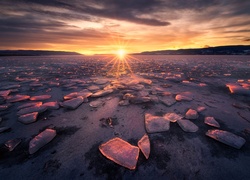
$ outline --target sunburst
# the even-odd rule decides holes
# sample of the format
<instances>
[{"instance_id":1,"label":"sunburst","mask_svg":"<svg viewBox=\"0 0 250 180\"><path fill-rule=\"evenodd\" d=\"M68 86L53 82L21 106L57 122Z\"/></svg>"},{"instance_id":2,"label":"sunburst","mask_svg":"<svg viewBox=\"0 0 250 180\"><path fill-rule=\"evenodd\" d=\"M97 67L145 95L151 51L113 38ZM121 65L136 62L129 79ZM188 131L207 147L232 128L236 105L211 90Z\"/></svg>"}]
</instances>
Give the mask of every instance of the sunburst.
<instances>
[{"instance_id":1,"label":"sunburst","mask_svg":"<svg viewBox=\"0 0 250 180\"><path fill-rule=\"evenodd\" d=\"M117 78L124 74L129 74L133 75L134 73L131 67L131 65L133 62L137 62L144 63L144 62L136 58L131 55L129 55L127 50L130 48L129 44L129 40L124 38L124 36L119 35L121 34L110 33L111 40L114 42L108 41L109 46L114 48L113 52L114 53L103 58L108 61L104 67L102 69L104 72L105 70L107 75L116 76Z\"/></svg>"}]
</instances>

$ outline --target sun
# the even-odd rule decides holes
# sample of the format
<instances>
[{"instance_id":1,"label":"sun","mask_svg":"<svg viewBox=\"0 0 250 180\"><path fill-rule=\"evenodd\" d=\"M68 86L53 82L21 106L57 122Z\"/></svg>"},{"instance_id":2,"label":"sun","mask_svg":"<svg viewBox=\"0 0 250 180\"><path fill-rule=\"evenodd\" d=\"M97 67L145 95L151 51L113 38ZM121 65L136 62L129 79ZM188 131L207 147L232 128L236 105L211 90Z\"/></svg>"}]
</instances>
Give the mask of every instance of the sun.
<instances>
[{"instance_id":1,"label":"sun","mask_svg":"<svg viewBox=\"0 0 250 180\"><path fill-rule=\"evenodd\" d=\"M126 51L124 49L121 49L117 50L116 54L119 59L119 60L123 60L124 59L126 55Z\"/></svg>"}]
</instances>

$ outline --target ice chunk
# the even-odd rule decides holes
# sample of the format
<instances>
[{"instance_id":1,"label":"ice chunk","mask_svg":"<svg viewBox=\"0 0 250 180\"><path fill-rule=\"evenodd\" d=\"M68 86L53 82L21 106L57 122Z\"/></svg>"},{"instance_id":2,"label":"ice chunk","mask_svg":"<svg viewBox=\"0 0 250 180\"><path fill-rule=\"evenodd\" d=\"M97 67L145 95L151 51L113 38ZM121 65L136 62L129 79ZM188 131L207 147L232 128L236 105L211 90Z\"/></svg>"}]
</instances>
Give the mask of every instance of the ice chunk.
<instances>
[{"instance_id":1,"label":"ice chunk","mask_svg":"<svg viewBox=\"0 0 250 180\"><path fill-rule=\"evenodd\" d=\"M17 84L15 85L10 85L2 87L1 89L6 90L11 89L15 89L21 87L21 86Z\"/></svg>"},{"instance_id":2,"label":"ice chunk","mask_svg":"<svg viewBox=\"0 0 250 180\"><path fill-rule=\"evenodd\" d=\"M129 101L130 100L121 100L120 102L119 100L119 105L122 106L126 106L130 104Z\"/></svg>"},{"instance_id":3,"label":"ice chunk","mask_svg":"<svg viewBox=\"0 0 250 180\"><path fill-rule=\"evenodd\" d=\"M186 112L185 117L185 118L190 119L197 119L199 116L196 110L190 109Z\"/></svg>"},{"instance_id":4,"label":"ice chunk","mask_svg":"<svg viewBox=\"0 0 250 180\"><path fill-rule=\"evenodd\" d=\"M163 117L157 116L152 115L148 113L146 113L145 116L145 121L146 131L149 133L154 133L159 132L168 131L170 127L170 121Z\"/></svg>"},{"instance_id":5,"label":"ice chunk","mask_svg":"<svg viewBox=\"0 0 250 180\"><path fill-rule=\"evenodd\" d=\"M225 131L221 130L217 130L217 129L215 130L208 130L206 134L208 136L218 141L233 147L237 149L239 149L244 145L246 141L245 139L230 132Z\"/></svg>"},{"instance_id":6,"label":"ice chunk","mask_svg":"<svg viewBox=\"0 0 250 180\"><path fill-rule=\"evenodd\" d=\"M96 100L91 102L88 104L92 107L96 108L101 106L105 103L101 100Z\"/></svg>"},{"instance_id":7,"label":"ice chunk","mask_svg":"<svg viewBox=\"0 0 250 180\"><path fill-rule=\"evenodd\" d=\"M93 86L89 86L88 89L90 91L96 91L100 90L100 87L95 85L91 85Z\"/></svg>"},{"instance_id":8,"label":"ice chunk","mask_svg":"<svg viewBox=\"0 0 250 180\"><path fill-rule=\"evenodd\" d=\"M5 105L0 105L0 111L3 111L7 109L12 105L10 104L3 104Z\"/></svg>"},{"instance_id":9,"label":"ice chunk","mask_svg":"<svg viewBox=\"0 0 250 180\"><path fill-rule=\"evenodd\" d=\"M215 127L219 128L220 126L218 122L213 118L215 117L205 117L205 122L204 120L205 124Z\"/></svg>"},{"instance_id":10,"label":"ice chunk","mask_svg":"<svg viewBox=\"0 0 250 180\"><path fill-rule=\"evenodd\" d=\"M42 104L42 102L29 102L31 103L26 103L17 107L17 111L18 110L30 107L35 106L41 106Z\"/></svg>"},{"instance_id":11,"label":"ice chunk","mask_svg":"<svg viewBox=\"0 0 250 180\"><path fill-rule=\"evenodd\" d=\"M226 85L229 89L232 94L248 95L250 95L250 89L248 89L245 87L243 87L237 84L226 84Z\"/></svg>"},{"instance_id":12,"label":"ice chunk","mask_svg":"<svg viewBox=\"0 0 250 180\"><path fill-rule=\"evenodd\" d=\"M63 102L62 105L64 107L70 109L75 109L81 105L83 103L84 99L81 97L76 97L78 98L74 98Z\"/></svg>"},{"instance_id":13,"label":"ice chunk","mask_svg":"<svg viewBox=\"0 0 250 180\"><path fill-rule=\"evenodd\" d=\"M181 93L176 95L175 99L177 100L175 101L192 101L193 99L193 94L190 92L183 92Z\"/></svg>"},{"instance_id":14,"label":"ice chunk","mask_svg":"<svg viewBox=\"0 0 250 180\"><path fill-rule=\"evenodd\" d=\"M197 112L201 112L207 109L205 108L207 107L202 106L198 106L200 107L197 107Z\"/></svg>"},{"instance_id":15,"label":"ice chunk","mask_svg":"<svg viewBox=\"0 0 250 180\"><path fill-rule=\"evenodd\" d=\"M38 95L40 96L36 96L30 97L30 100L34 101L45 100L52 98L51 97L51 95Z\"/></svg>"},{"instance_id":16,"label":"ice chunk","mask_svg":"<svg viewBox=\"0 0 250 180\"><path fill-rule=\"evenodd\" d=\"M176 103L176 100L174 98L170 97L163 96L165 97L161 97L159 98L161 102L165 105L169 107Z\"/></svg>"},{"instance_id":17,"label":"ice chunk","mask_svg":"<svg viewBox=\"0 0 250 180\"><path fill-rule=\"evenodd\" d=\"M177 122L182 129L183 131L188 132L194 132L198 131L198 126L197 126L192 122L188 120L179 120L181 119L177 120Z\"/></svg>"},{"instance_id":18,"label":"ice chunk","mask_svg":"<svg viewBox=\"0 0 250 180\"><path fill-rule=\"evenodd\" d=\"M11 130L11 128L7 127L0 127L0 133L6 132Z\"/></svg>"},{"instance_id":19,"label":"ice chunk","mask_svg":"<svg viewBox=\"0 0 250 180\"><path fill-rule=\"evenodd\" d=\"M129 89L141 91L142 90L146 87L143 86L145 85L139 84L131 86L128 87Z\"/></svg>"},{"instance_id":20,"label":"ice chunk","mask_svg":"<svg viewBox=\"0 0 250 180\"><path fill-rule=\"evenodd\" d=\"M16 102L17 102L26 100L30 98L30 96L26 95L18 95L20 94L13 96L8 96L7 99L8 102L13 102L11 103Z\"/></svg>"},{"instance_id":21,"label":"ice chunk","mask_svg":"<svg viewBox=\"0 0 250 180\"><path fill-rule=\"evenodd\" d=\"M47 129L45 130L33 138L29 143L29 152L30 154L34 154L36 152L42 147L51 141L56 135L56 131L52 129Z\"/></svg>"},{"instance_id":22,"label":"ice chunk","mask_svg":"<svg viewBox=\"0 0 250 180\"><path fill-rule=\"evenodd\" d=\"M42 105L36 105L34 106L33 106L21 109L17 112L17 115L22 115L30 113L35 112L41 113L46 111L47 109L47 107Z\"/></svg>"},{"instance_id":23,"label":"ice chunk","mask_svg":"<svg viewBox=\"0 0 250 180\"><path fill-rule=\"evenodd\" d=\"M155 103L159 103L159 98L155 95L149 95L150 99L150 101Z\"/></svg>"},{"instance_id":24,"label":"ice chunk","mask_svg":"<svg viewBox=\"0 0 250 180\"><path fill-rule=\"evenodd\" d=\"M86 90L83 90L79 92L74 92L69 94L65 96L64 97L65 100L67 100L81 96L81 97L86 98L92 95L92 94L89 90L85 89Z\"/></svg>"},{"instance_id":25,"label":"ice chunk","mask_svg":"<svg viewBox=\"0 0 250 180\"><path fill-rule=\"evenodd\" d=\"M135 95L134 95L130 93L127 93L123 95L123 99L125 100L129 100L135 98Z\"/></svg>"},{"instance_id":26,"label":"ice chunk","mask_svg":"<svg viewBox=\"0 0 250 180\"><path fill-rule=\"evenodd\" d=\"M138 142L138 146L146 158L147 159L149 158L150 152L150 142L149 138L147 134L145 134Z\"/></svg>"},{"instance_id":27,"label":"ice chunk","mask_svg":"<svg viewBox=\"0 0 250 180\"><path fill-rule=\"evenodd\" d=\"M137 97L131 98L130 101L131 103L138 104L148 102L152 101L151 100L151 98L149 97L143 97L139 96Z\"/></svg>"},{"instance_id":28,"label":"ice chunk","mask_svg":"<svg viewBox=\"0 0 250 180\"><path fill-rule=\"evenodd\" d=\"M32 113L21 115L18 119L18 121L22 122L24 124L29 124L35 122L37 120L38 112L34 112Z\"/></svg>"},{"instance_id":29,"label":"ice chunk","mask_svg":"<svg viewBox=\"0 0 250 180\"><path fill-rule=\"evenodd\" d=\"M107 83L110 82L106 79L97 79L99 80L95 80L94 83L98 85L102 85Z\"/></svg>"},{"instance_id":30,"label":"ice chunk","mask_svg":"<svg viewBox=\"0 0 250 180\"><path fill-rule=\"evenodd\" d=\"M5 146L7 147L9 151L13 151L21 142L21 139L19 138L15 138L17 139L12 139L7 141L6 143L5 141Z\"/></svg>"},{"instance_id":31,"label":"ice chunk","mask_svg":"<svg viewBox=\"0 0 250 180\"><path fill-rule=\"evenodd\" d=\"M53 102L47 102L42 105L46 107L48 108L46 109L54 110L59 109L59 105L57 101Z\"/></svg>"},{"instance_id":32,"label":"ice chunk","mask_svg":"<svg viewBox=\"0 0 250 180\"><path fill-rule=\"evenodd\" d=\"M107 90L102 90L95 93L90 96L92 97L99 97L107 95L113 92L113 89L109 89Z\"/></svg>"},{"instance_id":33,"label":"ice chunk","mask_svg":"<svg viewBox=\"0 0 250 180\"><path fill-rule=\"evenodd\" d=\"M175 113L167 113L164 115L164 119L165 118L170 121L173 122L177 122L175 121L180 120L184 117Z\"/></svg>"},{"instance_id":34,"label":"ice chunk","mask_svg":"<svg viewBox=\"0 0 250 180\"><path fill-rule=\"evenodd\" d=\"M100 151L104 156L118 164L132 170L136 168L136 165L138 160L139 152L139 148L130 144L127 142L119 138L113 138L107 142L100 145L99 148Z\"/></svg>"},{"instance_id":35,"label":"ice chunk","mask_svg":"<svg viewBox=\"0 0 250 180\"><path fill-rule=\"evenodd\" d=\"M0 96L3 97L7 97L10 93L12 91L8 90L4 90L6 91L0 91Z\"/></svg>"}]
</instances>

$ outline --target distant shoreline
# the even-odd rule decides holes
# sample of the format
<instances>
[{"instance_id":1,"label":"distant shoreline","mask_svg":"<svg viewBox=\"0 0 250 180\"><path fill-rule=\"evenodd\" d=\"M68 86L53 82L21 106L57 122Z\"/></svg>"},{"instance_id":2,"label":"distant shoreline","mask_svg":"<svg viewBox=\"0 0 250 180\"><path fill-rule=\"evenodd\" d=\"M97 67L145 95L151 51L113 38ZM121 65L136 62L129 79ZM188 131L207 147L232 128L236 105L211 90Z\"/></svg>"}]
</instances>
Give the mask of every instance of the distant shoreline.
<instances>
[{"instance_id":1,"label":"distant shoreline","mask_svg":"<svg viewBox=\"0 0 250 180\"><path fill-rule=\"evenodd\" d=\"M39 50L0 50L0 56L39 56L56 55L83 55L81 54L76 52L60 51L55 51Z\"/></svg>"},{"instance_id":2,"label":"distant shoreline","mask_svg":"<svg viewBox=\"0 0 250 180\"><path fill-rule=\"evenodd\" d=\"M138 53L130 53L130 55L250 55L250 45L233 45L229 46L223 46L211 47L192 49L188 49L168 50L147 51L146 51ZM0 56L37 56L58 55L85 55L76 52L64 51L60 51L40 50L0 50ZM93 54L96 55L111 55L109 54Z\"/></svg>"}]
</instances>

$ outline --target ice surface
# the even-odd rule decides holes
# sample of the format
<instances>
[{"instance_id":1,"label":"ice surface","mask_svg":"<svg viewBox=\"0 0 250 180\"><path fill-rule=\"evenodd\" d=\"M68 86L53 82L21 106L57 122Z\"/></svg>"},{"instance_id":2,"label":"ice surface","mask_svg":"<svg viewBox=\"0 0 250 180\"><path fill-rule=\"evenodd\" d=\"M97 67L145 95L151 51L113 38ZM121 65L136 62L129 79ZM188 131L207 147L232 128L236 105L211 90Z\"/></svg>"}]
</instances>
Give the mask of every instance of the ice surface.
<instances>
[{"instance_id":1,"label":"ice surface","mask_svg":"<svg viewBox=\"0 0 250 180\"><path fill-rule=\"evenodd\" d=\"M113 138L107 142L100 145L99 148L100 151L104 156L118 164L127 168L133 170L137 167L136 166L138 160L139 152L139 148L130 144L127 142L119 138Z\"/></svg>"},{"instance_id":2,"label":"ice surface","mask_svg":"<svg viewBox=\"0 0 250 180\"><path fill-rule=\"evenodd\" d=\"M9 151L13 151L21 142L21 139L19 138L15 138L17 139L12 139L7 141L6 143L5 141L5 146L7 147Z\"/></svg>"},{"instance_id":3,"label":"ice surface","mask_svg":"<svg viewBox=\"0 0 250 180\"><path fill-rule=\"evenodd\" d=\"M239 149L245 144L246 140L243 138L232 133L227 131L219 130L215 129L217 130L208 130L206 134L208 136L218 141L233 147L237 149Z\"/></svg>"},{"instance_id":4,"label":"ice surface","mask_svg":"<svg viewBox=\"0 0 250 180\"><path fill-rule=\"evenodd\" d=\"M185 118L190 119L197 119L199 116L196 110L190 109L186 112L185 117Z\"/></svg>"},{"instance_id":5,"label":"ice surface","mask_svg":"<svg viewBox=\"0 0 250 180\"><path fill-rule=\"evenodd\" d=\"M17 102L26 100L30 98L30 96L26 95L17 95L13 96L8 96L7 99L8 102L12 102L13 104L13 102Z\"/></svg>"},{"instance_id":6,"label":"ice surface","mask_svg":"<svg viewBox=\"0 0 250 180\"><path fill-rule=\"evenodd\" d=\"M36 152L42 147L51 141L56 135L56 131L52 129L47 129L45 130L33 138L29 143L29 152L30 154L34 154Z\"/></svg>"},{"instance_id":7,"label":"ice surface","mask_svg":"<svg viewBox=\"0 0 250 180\"><path fill-rule=\"evenodd\" d=\"M176 103L176 101L173 97L169 96L170 97L166 96L163 96L165 97L160 97L159 100L165 105L169 107Z\"/></svg>"},{"instance_id":8,"label":"ice surface","mask_svg":"<svg viewBox=\"0 0 250 180\"><path fill-rule=\"evenodd\" d=\"M150 142L149 138L147 134L145 134L138 142L138 146L144 155L146 159L148 159L150 154Z\"/></svg>"},{"instance_id":9,"label":"ice surface","mask_svg":"<svg viewBox=\"0 0 250 180\"><path fill-rule=\"evenodd\" d=\"M177 120L181 120L183 117L184 116L174 113L166 113L163 117L172 122L176 122Z\"/></svg>"},{"instance_id":10,"label":"ice surface","mask_svg":"<svg viewBox=\"0 0 250 180\"><path fill-rule=\"evenodd\" d=\"M96 100L91 102L88 104L92 107L96 108L101 106L105 103L101 100Z\"/></svg>"},{"instance_id":11,"label":"ice surface","mask_svg":"<svg viewBox=\"0 0 250 180\"><path fill-rule=\"evenodd\" d=\"M218 122L213 118L215 117L205 117L204 123L211 126L219 128L220 126Z\"/></svg>"},{"instance_id":12,"label":"ice surface","mask_svg":"<svg viewBox=\"0 0 250 180\"><path fill-rule=\"evenodd\" d=\"M145 123L146 131L149 133L154 133L159 132L168 131L170 127L170 121L163 117L159 116L155 116L148 113L146 113L145 116Z\"/></svg>"},{"instance_id":13,"label":"ice surface","mask_svg":"<svg viewBox=\"0 0 250 180\"><path fill-rule=\"evenodd\" d=\"M192 101L193 99L193 94L190 92L183 92L181 93L176 95L175 99L177 100L175 101Z\"/></svg>"},{"instance_id":14,"label":"ice surface","mask_svg":"<svg viewBox=\"0 0 250 180\"><path fill-rule=\"evenodd\" d=\"M28 102L30 103L26 103L17 107L17 110L23 109L28 107L37 106L41 106L42 104L42 102Z\"/></svg>"},{"instance_id":15,"label":"ice surface","mask_svg":"<svg viewBox=\"0 0 250 180\"><path fill-rule=\"evenodd\" d=\"M47 107L42 105L38 105L40 104L32 106L26 108L20 109L17 113L17 115L22 115L30 113L35 112L41 113L46 111L47 109Z\"/></svg>"},{"instance_id":16,"label":"ice surface","mask_svg":"<svg viewBox=\"0 0 250 180\"><path fill-rule=\"evenodd\" d=\"M70 109L75 109L80 106L83 102L84 101L83 97L76 97L78 98L74 98L63 102L62 105L64 107Z\"/></svg>"},{"instance_id":17,"label":"ice surface","mask_svg":"<svg viewBox=\"0 0 250 180\"><path fill-rule=\"evenodd\" d=\"M53 110L59 109L59 105L57 101L53 101L55 102L47 102L42 105L48 108L46 109Z\"/></svg>"},{"instance_id":18,"label":"ice surface","mask_svg":"<svg viewBox=\"0 0 250 180\"><path fill-rule=\"evenodd\" d=\"M198 131L199 127L198 129L198 126L197 126L192 122L188 120L177 120L177 122L182 129L183 131L188 132L194 132Z\"/></svg>"},{"instance_id":19,"label":"ice surface","mask_svg":"<svg viewBox=\"0 0 250 180\"><path fill-rule=\"evenodd\" d=\"M51 95L41 95L37 96L34 96L30 97L30 100L35 101L46 100L51 98Z\"/></svg>"},{"instance_id":20,"label":"ice surface","mask_svg":"<svg viewBox=\"0 0 250 180\"><path fill-rule=\"evenodd\" d=\"M100 97L105 96L112 93L113 91L113 89L110 89L106 90L102 90L95 93L90 96L92 97Z\"/></svg>"},{"instance_id":21,"label":"ice surface","mask_svg":"<svg viewBox=\"0 0 250 180\"><path fill-rule=\"evenodd\" d=\"M18 119L18 121L22 122L24 124L29 124L35 122L37 120L38 112L34 112L32 113L21 115Z\"/></svg>"}]
</instances>

